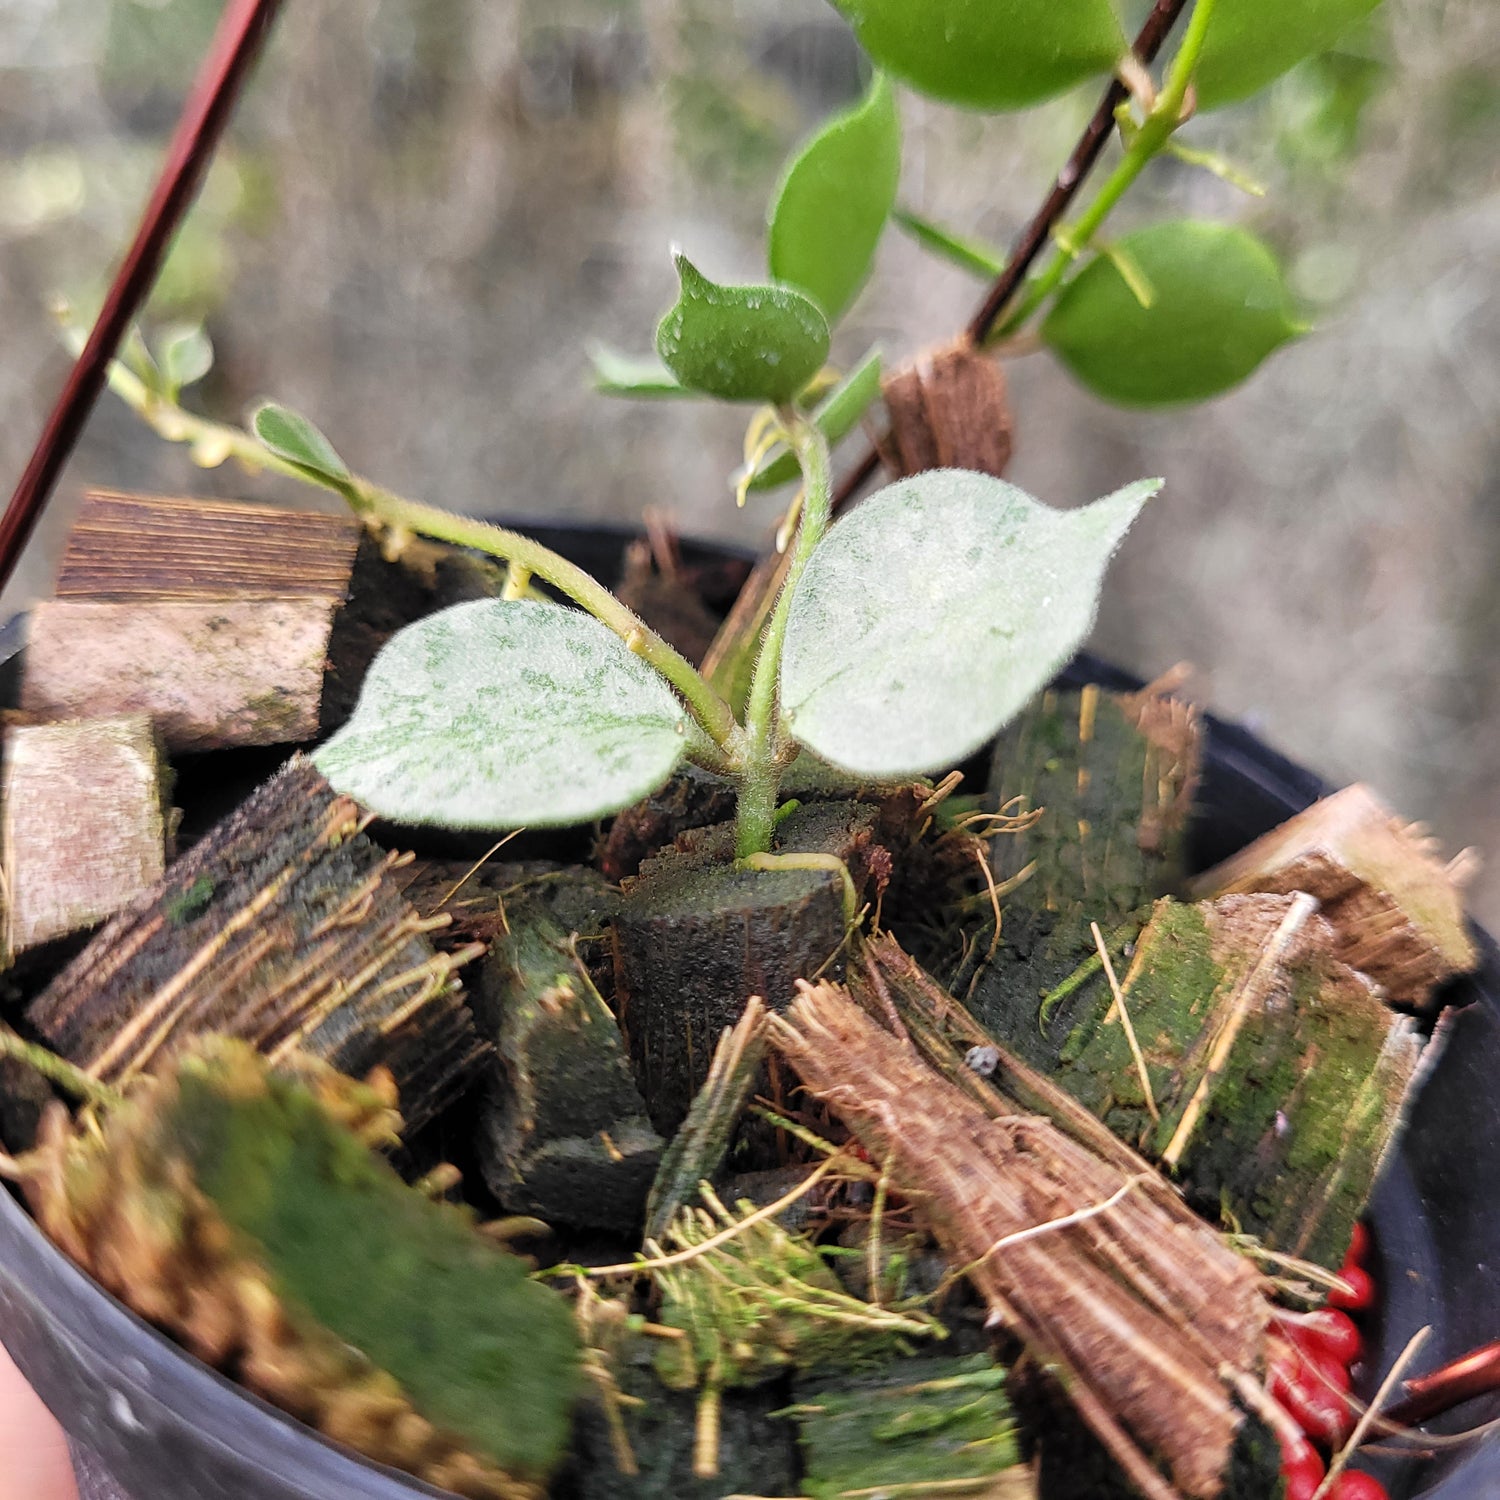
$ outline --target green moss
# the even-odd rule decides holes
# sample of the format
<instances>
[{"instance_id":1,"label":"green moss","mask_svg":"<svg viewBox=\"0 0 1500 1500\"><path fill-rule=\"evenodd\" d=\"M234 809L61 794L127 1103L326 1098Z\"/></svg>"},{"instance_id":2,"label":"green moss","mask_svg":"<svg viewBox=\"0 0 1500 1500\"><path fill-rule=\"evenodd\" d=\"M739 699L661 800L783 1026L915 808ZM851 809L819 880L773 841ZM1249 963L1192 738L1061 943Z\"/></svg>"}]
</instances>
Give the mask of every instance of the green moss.
<instances>
[{"instance_id":1,"label":"green moss","mask_svg":"<svg viewBox=\"0 0 1500 1500\"><path fill-rule=\"evenodd\" d=\"M516 1477L542 1477L553 1467L566 1438L579 1373L576 1340L569 1308L555 1294L528 1280L524 1264L477 1236L461 1211L425 1200L330 1117L298 1083L271 1077L263 1092L231 1098L207 1066L188 1064L182 1070L179 1099L164 1126L191 1161L199 1184L230 1224L256 1248L290 1307L301 1309L392 1375L422 1414Z\"/></svg>"},{"instance_id":2,"label":"green moss","mask_svg":"<svg viewBox=\"0 0 1500 1500\"><path fill-rule=\"evenodd\" d=\"M804 1492L818 1500L890 1486L977 1480L1012 1469L1020 1460L1016 1426L1005 1390L1006 1371L981 1354L959 1359L927 1358L903 1360L877 1376L797 1383L797 1404L788 1411L797 1420L805 1462Z\"/></svg>"}]
</instances>

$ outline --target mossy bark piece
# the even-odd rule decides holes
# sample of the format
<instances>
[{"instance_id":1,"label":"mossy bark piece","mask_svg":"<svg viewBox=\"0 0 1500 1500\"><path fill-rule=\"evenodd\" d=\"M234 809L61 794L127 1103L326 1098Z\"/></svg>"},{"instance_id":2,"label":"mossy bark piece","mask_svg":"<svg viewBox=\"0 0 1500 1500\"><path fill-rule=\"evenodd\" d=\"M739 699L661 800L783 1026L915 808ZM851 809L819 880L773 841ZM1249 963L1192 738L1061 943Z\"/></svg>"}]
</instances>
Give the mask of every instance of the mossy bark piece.
<instances>
[{"instance_id":1,"label":"mossy bark piece","mask_svg":"<svg viewBox=\"0 0 1500 1500\"><path fill-rule=\"evenodd\" d=\"M1098 965L1090 924L1095 921L1110 940L1116 962L1149 916L1151 901L1178 888L1182 882L1185 829L1198 770L1201 734L1197 713L1160 685L1123 698L1089 686L1077 692L1046 691L996 742L990 786L992 800L1003 806L1018 798L1041 815L1024 832L1000 834L991 844L995 881L1007 887L999 948L971 1000L980 1023L1033 1066L1049 1073L1057 1066L1057 1039L1072 1031L1076 1002L1063 988L1082 964ZM1046 1028L1039 1026L1039 1008L1047 995Z\"/></svg>"},{"instance_id":2,"label":"mossy bark piece","mask_svg":"<svg viewBox=\"0 0 1500 1500\"><path fill-rule=\"evenodd\" d=\"M1067 1067L1057 1080L1178 1175L1191 1199L1209 1214L1221 1213L1274 1249L1336 1269L1405 1114L1423 1045L1413 1022L1390 1011L1368 980L1340 961L1335 931L1303 896L1232 896L1194 907L1163 901L1142 936L1123 988L1157 1096L1160 1121L1148 1119L1115 1022L1077 1030L1069 1042Z\"/></svg>"},{"instance_id":3,"label":"mossy bark piece","mask_svg":"<svg viewBox=\"0 0 1500 1500\"><path fill-rule=\"evenodd\" d=\"M804 1465L802 1493L819 1500L886 1491L911 1494L955 1492L981 1494L992 1500L1037 1500L1036 1474L1022 1459L1016 1420L1005 1389L1006 1371L984 1354L959 1358L923 1357L901 1360L877 1373L796 1380L790 1412L797 1424Z\"/></svg>"},{"instance_id":4,"label":"mossy bark piece","mask_svg":"<svg viewBox=\"0 0 1500 1500\"><path fill-rule=\"evenodd\" d=\"M167 824L166 785L170 775L149 719L138 715L12 727L5 734L3 790L3 865L5 877L5 948L11 955L96 925L160 879L165 869Z\"/></svg>"},{"instance_id":5,"label":"mossy bark piece","mask_svg":"<svg viewBox=\"0 0 1500 1500\"><path fill-rule=\"evenodd\" d=\"M1128 1021L1142 1055L1139 1063L1103 972L1088 972L1052 1016L1033 1015L1032 1026L1045 1032L1046 1075L1124 1140L1178 1175L1191 1199L1212 1218L1225 1217L1272 1248L1336 1268L1404 1115L1422 1046L1414 1025L1384 1006L1374 985L1339 959L1337 936L1308 896L1259 895L1193 905L1162 899L1135 942L1121 981ZM1140 1072L1142 1062L1151 1085L1150 1102Z\"/></svg>"},{"instance_id":6,"label":"mossy bark piece","mask_svg":"<svg viewBox=\"0 0 1500 1500\"><path fill-rule=\"evenodd\" d=\"M1475 969L1479 960L1464 917L1461 883L1474 864L1467 854L1445 864L1435 843L1420 825L1402 823L1363 784L1355 784L1318 802L1194 881L1194 893L1209 897L1236 893L1305 891L1319 899L1323 914L1337 932L1339 956L1384 987L1392 1001L1419 1008L1430 1005L1435 989L1452 976Z\"/></svg>"},{"instance_id":7,"label":"mossy bark piece","mask_svg":"<svg viewBox=\"0 0 1500 1500\"><path fill-rule=\"evenodd\" d=\"M664 1136L676 1131L705 1080L721 1033L738 1022L751 995L760 995L773 1010L791 1002L797 980L815 974L835 955L845 937L844 892L837 874L821 870L742 871L720 861L710 839L699 853L676 853L651 861L627 893L614 923L617 1008L652 1123Z\"/></svg>"},{"instance_id":8,"label":"mossy bark piece","mask_svg":"<svg viewBox=\"0 0 1500 1500\"><path fill-rule=\"evenodd\" d=\"M651 1127L631 1073L618 1027L571 949L567 931L536 904L524 903L510 910L509 933L494 944L480 980L482 1014L497 1018L494 1065L481 1109L479 1151L486 1182L507 1211L537 1216L547 1222L630 1235L640 1228L647 1194L660 1162L664 1142Z\"/></svg>"},{"instance_id":9,"label":"mossy bark piece","mask_svg":"<svg viewBox=\"0 0 1500 1500\"><path fill-rule=\"evenodd\" d=\"M73 1132L58 1115L28 1191L44 1227L95 1277L202 1357L338 1441L476 1500L534 1500L561 1454L579 1381L578 1337L566 1301L529 1279L526 1266L478 1234L465 1213L411 1190L369 1146L391 1126L375 1093L310 1063L295 1077L276 1076L246 1045L214 1039L107 1115L102 1130Z\"/></svg>"},{"instance_id":10,"label":"mossy bark piece","mask_svg":"<svg viewBox=\"0 0 1500 1500\"><path fill-rule=\"evenodd\" d=\"M805 990L785 1016L769 1018L770 1035L809 1089L849 1126L931 1225L948 1254L990 1306L994 1320L1020 1336L1143 1495L1151 1500L1210 1499L1223 1495L1242 1419L1230 1392L1235 1374L1253 1375L1261 1368L1268 1311L1254 1267L1225 1248L1206 1225L1191 1226L1157 1207L1149 1167L1133 1175L1083 1149L1046 1120L988 1109L934 1071L910 1042L883 1029L845 992L826 982ZM1213 1282L1222 1315L1212 1331L1183 1314L1183 1288L1202 1288ZM1174 1261L1174 1275L1162 1277L1153 1258L1166 1253Z\"/></svg>"},{"instance_id":11,"label":"mossy bark piece","mask_svg":"<svg viewBox=\"0 0 1500 1500\"><path fill-rule=\"evenodd\" d=\"M353 1076L384 1065L396 1079L405 1113L415 1127L428 1120L470 1083L484 1051L453 975L454 959L434 952L420 920L389 878L397 856L388 855L361 833L362 810L332 790L309 762L298 756L148 889L109 920L84 950L30 1006L30 1021L53 1048L101 1081L117 1083L149 1070L191 1038L213 1032L242 1037L276 1061L295 1050L318 1057Z\"/></svg>"},{"instance_id":12,"label":"mossy bark piece","mask_svg":"<svg viewBox=\"0 0 1500 1500\"><path fill-rule=\"evenodd\" d=\"M1011 416L1004 373L998 361L963 338L949 347L928 351L884 380L882 388L891 428L882 453L898 477L938 468L962 468L1002 477L1013 452Z\"/></svg>"}]
</instances>

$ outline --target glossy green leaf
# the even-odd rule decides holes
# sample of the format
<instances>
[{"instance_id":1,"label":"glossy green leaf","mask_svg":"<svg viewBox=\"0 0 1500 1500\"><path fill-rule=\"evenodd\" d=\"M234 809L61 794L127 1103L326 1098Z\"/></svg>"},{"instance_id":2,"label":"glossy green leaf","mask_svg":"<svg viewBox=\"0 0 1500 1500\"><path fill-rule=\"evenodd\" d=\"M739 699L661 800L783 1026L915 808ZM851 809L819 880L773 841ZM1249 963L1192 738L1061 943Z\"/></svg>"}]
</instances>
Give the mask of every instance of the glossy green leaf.
<instances>
[{"instance_id":1,"label":"glossy green leaf","mask_svg":"<svg viewBox=\"0 0 1500 1500\"><path fill-rule=\"evenodd\" d=\"M722 286L708 280L680 253L675 259L681 285L679 300L662 319L656 334L657 349L669 371L687 388L727 400L782 403L794 398L821 368L830 346L827 320L816 304L797 289L778 285Z\"/></svg>"},{"instance_id":2,"label":"glossy green leaf","mask_svg":"<svg viewBox=\"0 0 1500 1500\"><path fill-rule=\"evenodd\" d=\"M782 713L794 738L823 760L855 775L883 778L936 771L960 761L1004 726L1076 651L1092 626L1105 566L1144 502L1161 482L1141 481L1087 507L1070 511L1051 510L1004 481L969 471L938 469L892 484L837 522L813 555L791 605L781 676Z\"/></svg>"},{"instance_id":3,"label":"glossy green leaf","mask_svg":"<svg viewBox=\"0 0 1500 1500\"><path fill-rule=\"evenodd\" d=\"M1194 77L1199 109L1208 110L1245 99L1307 57L1326 50L1344 33L1375 10L1381 0L1217 0Z\"/></svg>"},{"instance_id":4,"label":"glossy green leaf","mask_svg":"<svg viewBox=\"0 0 1500 1500\"><path fill-rule=\"evenodd\" d=\"M1006 263L1004 255L999 249L977 240L959 235L932 221L910 211L897 208L893 215L897 224L928 251L984 279L993 279L1002 273Z\"/></svg>"},{"instance_id":5,"label":"glossy green leaf","mask_svg":"<svg viewBox=\"0 0 1500 1500\"><path fill-rule=\"evenodd\" d=\"M659 361L625 355L600 344L591 351L595 377L595 389L606 394L645 398L677 397L692 395Z\"/></svg>"},{"instance_id":6,"label":"glossy green leaf","mask_svg":"<svg viewBox=\"0 0 1500 1500\"><path fill-rule=\"evenodd\" d=\"M277 456L306 470L316 476L341 484L348 482L352 476L347 466L324 434L305 417L278 403L268 402L256 409L251 418L251 430L261 443Z\"/></svg>"},{"instance_id":7,"label":"glossy green leaf","mask_svg":"<svg viewBox=\"0 0 1500 1500\"><path fill-rule=\"evenodd\" d=\"M1046 99L1088 79L1108 75L1129 45L1110 0L832 0L876 65L920 91L955 104L990 110L1015 109Z\"/></svg>"},{"instance_id":8,"label":"glossy green leaf","mask_svg":"<svg viewBox=\"0 0 1500 1500\"><path fill-rule=\"evenodd\" d=\"M1125 405L1144 406L1202 400L1244 381L1272 351L1305 330L1297 319L1280 267L1265 244L1241 228L1205 222L1174 221L1144 228L1118 241L1115 257L1101 255L1089 263L1062 289L1041 329L1042 339L1081 382L1106 399ZM1137 293L1149 286L1148 306Z\"/></svg>"},{"instance_id":9,"label":"glossy green leaf","mask_svg":"<svg viewBox=\"0 0 1500 1500\"><path fill-rule=\"evenodd\" d=\"M813 421L830 445L835 444L852 430L881 393L882 360L879 351L871 351L857 367L842 379L817 407L811 416ZM781 446L770 455L746 488L758 492L776 488L799 477L799 469L795 456Z\"/></svg>"},{"instance_id":10,"label":"glossy green leaf","mask_svg":"<svg viewBox=\"0 0 1500 1500\"><path fill-rule=\"evenodd\" d=\"M214 348L202 324L179 324L166 329L159 339L159 363L170 390L175 394L203 379L211 370L214 360Z\"/></svg>"},{"instance_id":11,"label":"glossy green leaf","mask_svg":"<svg viewBox=\"0 0 1500 1500\"><path fill-rule=\"evenodd\" d=\"M894 96L887 80L877 73L863 101L826 124L790 162L774 199L768 231L768 262L772 278L801 288L818 302L831 323L837 320L867 279L878 242L895 200L900 168L901 133Z\"/></svg>"},{"instance_id":12,"label":"glossy green leaf","mask_svg":"<svg viewBox=\"0 0 1500 1500\"><path fill-rule=\"evenodd\" d=\"M380 815L404 823L493 828L572 825L617 811L662 785L686 749L687 716L665 681L594 618L564 606L531 601L481 600L444 610L398 632L371 665L353 717L313 758L333 786Z\"/></svg>"}]
</instances>

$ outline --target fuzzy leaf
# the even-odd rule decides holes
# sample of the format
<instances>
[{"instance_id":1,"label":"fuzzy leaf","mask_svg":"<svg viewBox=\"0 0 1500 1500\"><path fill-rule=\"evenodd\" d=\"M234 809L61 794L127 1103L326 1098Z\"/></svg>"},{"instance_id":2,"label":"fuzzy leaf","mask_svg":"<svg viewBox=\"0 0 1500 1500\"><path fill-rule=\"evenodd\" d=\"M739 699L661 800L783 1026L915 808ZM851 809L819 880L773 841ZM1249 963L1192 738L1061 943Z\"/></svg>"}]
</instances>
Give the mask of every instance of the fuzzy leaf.
<instances>
[{"instance_id":1,"label":"fuzzy leaf","mask_svg":"<svg viewBox=\"0 0 1500 1500\"><path fill-rule=\"evenodd\" d=\"M813 555L791 605L781 677L782 710L793 737L825 761L854 774L880 778L926 773L954 764L980 746L1016 714L1082 643L1093 623L1104 568L1138 511L1161 482L1143 480L1087 507L1070 511L1050 510L1005 481L965 470L936 470L890 485L837 523Z\"/></svg>"},{"instance_id":2,"label":"fuzzy leaf","mask_svg":"<svg viewBox=\"0 0 1500 1500\"><path fill-rule=\"evenodd\" d=\"M1096 257L1062 289L1041 330L1043 339L1081 382L1107 399L1124 405L1145 406L1206 399L1245 380L1272 351L1305 330L1296 318L1280 268L1266 245L1244 230L1220 224L1184 220L1153 225L1120 239L1113 255ZM1122 271L1122 265L1150 291L1147 306Z\"/></svg>"},{"instance_id":3,"label":"fuzzy leaf","mask_svg":"<svg viewBox=\"0 0 1500 1500\"><path fill-rule=\"evenodd\" d=\"M647 398L672 397L691 395L658 360L630 357L600 344L591 351L595 377L595 389L605 394Z\"/></svg>"},{"instance_id":4,"label":"fuzzy leaf","mask_svg":"<svg viewBox=\"0 0 1500 1500\"><path fill-rule=\"evenodd\" d=\"M1129 46L1110 0L909 0L832 0L876 65L920 91L955 104L990 110L1016 109L1048 98L1092 77L1108 75Z\"/></svg>"},{"instance_id":5,"label":"fuzzy leaf","mask_svg":"<svg viewBox=\"0 0 1500 1500\"><path fill-rule=\"evenodd\" d=\"M662 319L656 334L657 349L668 369L687 388L727 400L781 403L793 399L821 368L830 346L827 320L814 302L792 287L766 285L722 286L708 280L681 254L674 257L681 284L679 300Z\"/></svg>"},{"instance_id":6,"label":"fuzzy leaf","mask_svg":"<svg viewBox=\"0 0 1500 1500\"><path fill-rule=\"evenodd\" d=\"M1247 98L1305 58L1326 50L1344 33L1375 10L1381 0L1218 0L1193 79L1200 109L1212 109Z\"/></svg>"},{"instance_id":7,"label":"fuzzy leaf","mask_svg":"<svg viewBox=\"0 0 1500 1500\"><path fill-rule=\"evenodd\" d=\"M1003 251L974 239L962 236L909 210L898 209L892 214L897 224L928 251L984 279L993 279L1003 272L1006 263Z\"/></svg>"},{"instance_id":8,"label":"fuzzy leaf","mask_svg":"<svg viewBox=\"0 0 1500 1500\"><path fill-rule=\"evenodd\" d=\"M863 101L826 123L789 164L772 206L768 238L769 269L774 279L802 288L819 303L831 323L839 318L867 279L876 248L895 199L900 167L901 133L894 96L886 79L877 72Z\"/></svg>"},{"instance_id":9,"label":"fuzzy leaf","mask_svg":"<svg viewBox=\"0 0 1500 1500\"><path fill-rule=\"evenodd\" d=\"M880 395L881 386L882 360L879 351L872 351L820 402L812 416L812 420L829 444L835 444L850 432ZM747 487L752 491L769 490L796 479L799 471L795 455L780 446L757 472Z\"/></svg>"},{"instance_id":10,"label":"fuzzy leaf","mask_svg":"<svg viewBox=\"0 0 1500 1500\"><path fill-rule=\"evenodd\" d=\"M268 402L256 409L251 418L251 427L254 434L271 452L319 477L341 485L348 482L352 476L347 466L324 434L305 417L278 403Z\"/></svg>"},{"instance_id":11,"label":"fuzzy leaf","mask_svg":"<svg viewBox=\"0 0 1500 1500\"><path fill-rule=\"evenodd\" d=\"M208 374L214 363L214 348L202 324L174 325L164 332L159 341L160 367L170 389L174 394L198 382Z\"/></svg>"},{"instance_id":12,"label":"fuzzy leaf","mask_svg":"<svg viewBox=\"0 0 1500 1500\"><path fill-rule=\"evenodd\" d=\"M403 629L384 647L371 667L352 718L312 758L333 786L380 815L404 823L493 828L573 825L619 810L659 787L678 764L686 746L687 716L667 684L602 624L572 608L532 601L481 600L444 610Z\"/></svg>"}]
</instances>

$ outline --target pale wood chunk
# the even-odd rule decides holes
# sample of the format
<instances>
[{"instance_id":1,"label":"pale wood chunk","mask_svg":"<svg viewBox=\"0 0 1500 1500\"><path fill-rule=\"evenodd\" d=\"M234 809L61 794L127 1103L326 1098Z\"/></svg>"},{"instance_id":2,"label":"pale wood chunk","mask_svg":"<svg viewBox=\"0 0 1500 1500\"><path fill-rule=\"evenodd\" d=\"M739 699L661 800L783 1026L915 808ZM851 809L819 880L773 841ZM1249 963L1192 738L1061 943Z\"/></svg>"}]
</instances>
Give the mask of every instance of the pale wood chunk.
<instances>
[{"instance_id":1,"label":"pale wood chunk","mask_svg":"<svg viewBox=\"0 0 1500 1500\"><path fill-rule=\"evenodd\" d=\"M55 602L39 605L32 613L21 695L22 709L51 717L144 712L156 720L168 749L183 751L304 741L318 734L334 620L349 593L362 533L353 518L204 499L180 499L91 491L66 542Z\"/></svg>"},{"instance_id":2,"label":"pale wood chunk","mask_svg":"<svg viewBox=\"0 0 1500 1500\"><path fill-rule=\"evenodd\" d=\"M38 604L31 614L21 694L22 710L56 716L144 713L156 720L168 749L181 751L305 741L318 735L326 655L338 600L307 599L140 602L55 601Z\"/></svg>"},{"instance_id":3,"label":"pale wood chunk","mask_svg":"<svg viewBox=\"0 0 1500 1500\"><path fill-rule=\"evenodd\" d=\"M57 597L96 600L215 600L227 597L342 599L346 595L360 537L360 525L347 515L290 510L219 499L155 497L92 489L88 492L65 545L56 591Z\"/></svg>"},{"instance_id":4,"label":"pale wood chunk","mask_svg":"<svg viewBox=\"0 0 1500 1500\"><path fill-rule=\"evenodd\" d=\"M1402 822L1364 784L1355 784L1314 804L1193 882L1199 897L1251 892L1283 894L1302 890L1315 897L1338 934L1337 956L1381 985L1391 1000L1419 1008L1430 1003L1435 989L1450 977L1473 970L1479 961L1464 918L1461 885L1474 860L1468 853L1446 864L1423 827Z\"/></svg>"},{"instance_id":5,"label":"pale wood chunk","mask_svg":"<svg viewBox=\"0 0 1500 1500\"><path fill-rule=\"evenodd\" d=\"M6 735L3 782L3 864L8 901L5 930L8 951L20 953L49 940L84 930L108 917L163 876L165 861L163 767L151 722L143 714L10 728Z\"/></svg>"}]
</instances>

